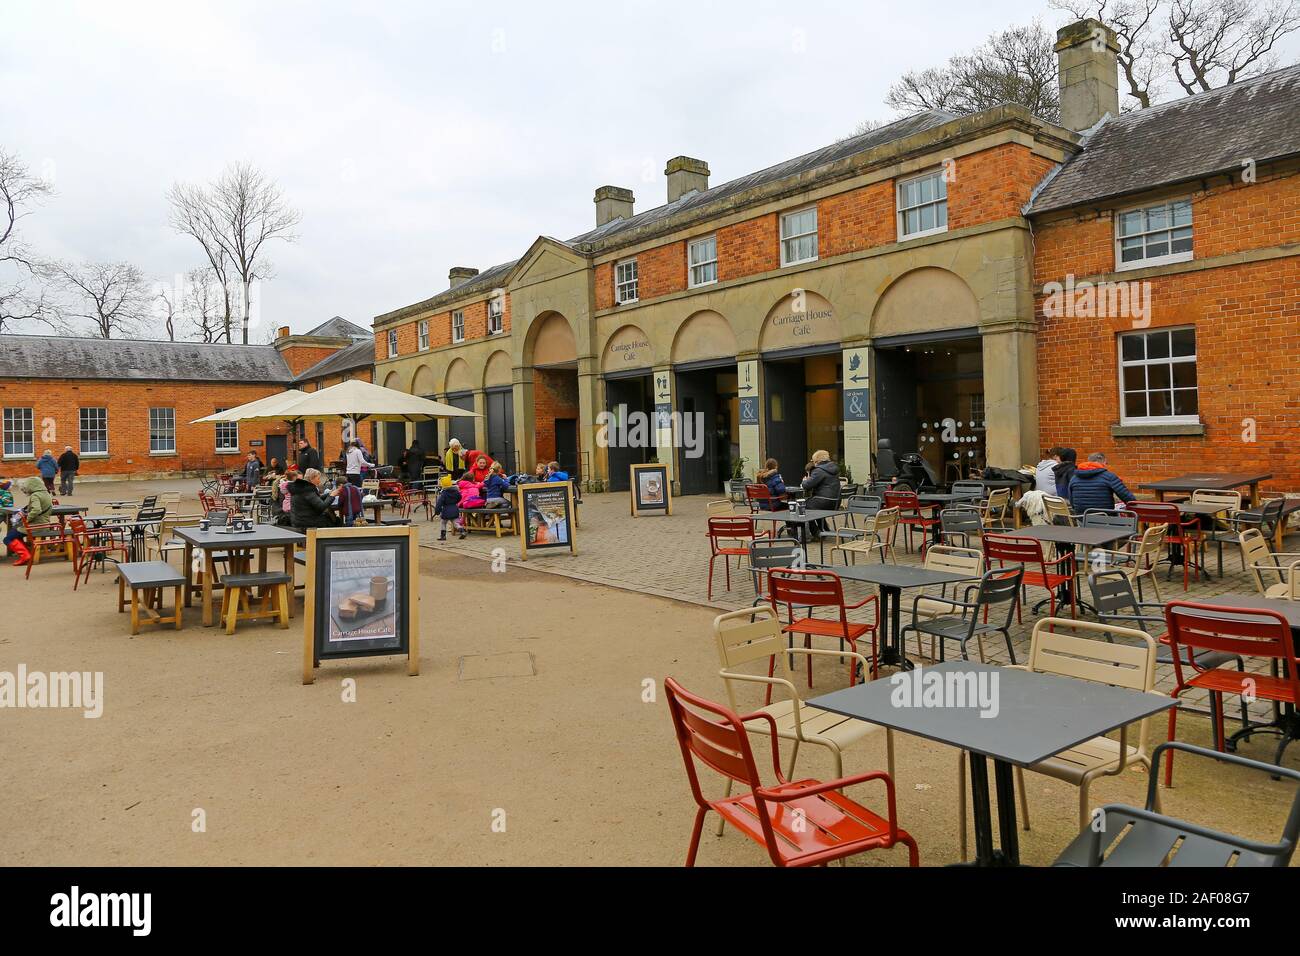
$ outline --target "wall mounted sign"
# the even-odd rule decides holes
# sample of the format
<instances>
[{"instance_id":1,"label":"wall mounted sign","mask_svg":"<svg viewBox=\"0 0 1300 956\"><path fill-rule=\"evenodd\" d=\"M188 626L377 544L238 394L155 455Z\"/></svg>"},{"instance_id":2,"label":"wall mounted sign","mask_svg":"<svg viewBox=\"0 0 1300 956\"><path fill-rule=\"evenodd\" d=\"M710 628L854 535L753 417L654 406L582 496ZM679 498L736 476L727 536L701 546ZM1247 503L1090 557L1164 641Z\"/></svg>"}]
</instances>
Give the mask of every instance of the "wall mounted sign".
<instances>
[{"instance_id":1,"label":"wall mounted sign","mask_svg":"<svg viewBox=\"0 0 1300 956\"><path fill-rule=\"evenodd\" d=\"M633 517L648 513L671 515L671 490L667 466L663 464L648 463L630 465L631 513Z\"/></svg>"},{"instance_id":2,"label":"wall mounted sign","mask_svg":"<svg viewBox=\"0 0 1300 956\"><path fill-rule=\"evenodd\" d=\"M530 552L565 548L576 555L576 544L574 539L575 521L575 508L572 482L565 481L517 485L518 507L522 532L520 536L521 558L526 561Z\"/></svg>"},{"instance_id":3,"label":"wall mounted sign","mask_svg":"<svg viewBox=\"0 0 1300 956\"><path fill-rule=\"evenodd\" d=\"M651 366L652 348L648 336L640 329L635 326L627 326L614 334L607 344L603 364L603 371L610 372L647 367Z\"/></svg>"},{"instance_id":4,"label":"wall mounted sign","mask_svg":"<svg viewBox=\"0 0 1300 956\"><path fill-rule=\"evenodd\" d=\"M741 396L739 399L739 424L744 425L759 425L759 400L757 396Z\"/></svg>"},{"instance_id":5,"label":"wall mounted sign","mask_svg":"<svg viewBox=\"0 0 1300 956\"><path fill-rule=\"evenodd\" d=\"M870 390L866 388L846 388L843 391L844 411L843 416L845 422L865 422L870 420Z\"/></svg>"}]
</instances>

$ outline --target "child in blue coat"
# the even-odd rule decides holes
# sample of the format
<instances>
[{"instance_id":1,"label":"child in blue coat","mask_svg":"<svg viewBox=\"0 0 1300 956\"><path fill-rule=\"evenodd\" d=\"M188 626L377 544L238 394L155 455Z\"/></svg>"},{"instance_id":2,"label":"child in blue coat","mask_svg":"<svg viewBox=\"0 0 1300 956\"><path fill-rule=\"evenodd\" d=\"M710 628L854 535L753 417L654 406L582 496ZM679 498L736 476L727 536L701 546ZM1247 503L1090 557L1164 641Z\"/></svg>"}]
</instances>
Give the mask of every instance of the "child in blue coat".
<instances>
[{"instance_id":1,"label":"child in blue coat","mask_svg":"<svg viewBox=\"0 0 1300 956\"><path fill-rule=\"evenodd\" d=\"M445 541L448 527L452 527L453 531L458 531L461 539L467 538L467 531L456 526L459 516L459 506L461 499L461 493L456 483L452 482L440 492L435 502L434 514L441 519L441 525L439 541Z\"/></svg>"}]
</instances>

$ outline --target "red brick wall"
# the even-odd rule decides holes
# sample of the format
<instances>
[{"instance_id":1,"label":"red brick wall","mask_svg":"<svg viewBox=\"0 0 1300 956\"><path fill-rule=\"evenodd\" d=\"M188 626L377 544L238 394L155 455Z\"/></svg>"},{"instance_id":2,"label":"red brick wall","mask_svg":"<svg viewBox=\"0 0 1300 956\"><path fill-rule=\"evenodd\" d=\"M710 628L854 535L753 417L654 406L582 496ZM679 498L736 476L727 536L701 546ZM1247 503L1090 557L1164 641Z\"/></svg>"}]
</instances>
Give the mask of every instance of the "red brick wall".
<instances>
[{"instance_id":1,"label":"red brick wall","mask_svg":"<svg viewBox=\"0 0 1300 956\"><path fill-rule=\"evenodd\" d=\"M1017 216L1028 201L1033 189L1053 167L1052 161L1034 154L1025 146L1007 143L959 158L951 169L948 187L948 215L949 229L956 229Z\"/></svg>"},{"instance_id":2,"label":"red brick wall","mask_svg":"<svg viewBox=\"0 0 1300 956\"><path fill-rule=\"evenodd\" d=\"M595 291L595 308L600 311L614 306L614 270L612 261L595 265L594 277Z\"/></svg>"},{"instance_id":3,"label":"red brick wall","mask_svg":"<svg viewBox=\"0 0 1300 956\"><path fill-rule=\"evenodd\" d=\"M108 423L108 458L82 457L80 476L143 476L175 474L182 470L239 469L253 439L260 439L265 444L255 449L265 462L267 435L288 433L282 424L239 424L239 453L216 455L214 424L191 425L192 421L224 407L232 407L283 391L282 387L263 384L148 382L105 382L57 380L7 380L0 383L0 407L32 407L36 457L48 448L58 457L66 443L79 450L79 408L84 407L106 407ZM149 455L149 408L173 407L176 426L176 455ZM33 459L0 461L0 473L21 477L36 473ZM52 419L53 435L46 431L50 423Z\"/></svg>"},{"instance_id":4,"label":"red brick wall","mask_svg":"<svg viewBox=\"0 0 1300 956\"><path fill-rule=\"evenodd\" d=\"M889 180L827 198L818 203L819 257L826 258L859 251L893 242L896 238L894 180Z\"/></svg>"},{"instance_id":5,"label":"red brick wall","mask_svg":"<svg viewBox=\"0 0 1300 956\"><path fill-rule=\"evenodd\" d=\"M644 251L638 255L638 297L644 299L653 298L684 290L687 286L686 246L684 241L678 241Z\"/></svg>"},{"instance_id":6,"label":"red brick wall","mask_svg":"<svg viewBox=\"0 0 1300 956\"><path fill-rule=\"evenodd\" d=\"M419 352L418 323L427 319L429 323L429 349L451 344L451 309L404 321L398 328L398 357ZM487 338L487 298L460 307L465 319L465 341ZM388 360L387 343L388 328L376 333L375 346L376 361ZM511 331L511 309L510 296L505 294L503 308L503 335Z\"/></svg>"},{"instance_id":7,"label":"red brick wall","mask_svg":"<svg viewBox=\"0 0 1300 956\"><path fill-rule=\"evenodd\" d=\"M555 432L555 419L578 418L578 391L576 374L572 371L543 369L535 369L534 376L535 450L538 461L547 462L554 460L556 455ZM524 462L520 464L531 470L531 465Z\"/></svg>"},{"instance_id":8,"label":"red brick wall","mask_svg":"<svg viewBox=\"0 0 1300 956\"><path fill-rule=\"evenodd\" d=\"M338 351L343 346L314 346L292 345L279 351L293 375L297 375Z\"/></svg>"},{"instance_id":9,"label":"red brick wall","mask_svg":"<svg viewBox=\"0 0 1300 956\"><path fill-rule=\"evenodd\" d=\"M717 230L718 266L719 280L724 281L774 270L780 267L778 220L776 214L769 214Z\"/></svg>"}]
</instances>

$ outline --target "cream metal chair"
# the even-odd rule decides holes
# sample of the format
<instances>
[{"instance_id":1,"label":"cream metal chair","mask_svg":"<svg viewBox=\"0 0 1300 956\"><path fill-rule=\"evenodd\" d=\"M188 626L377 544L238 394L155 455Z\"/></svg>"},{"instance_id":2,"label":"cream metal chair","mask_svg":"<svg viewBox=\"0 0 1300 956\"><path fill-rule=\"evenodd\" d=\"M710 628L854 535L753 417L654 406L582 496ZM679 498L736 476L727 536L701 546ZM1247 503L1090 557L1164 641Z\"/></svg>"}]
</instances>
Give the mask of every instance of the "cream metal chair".
<instances>
[{"instance_id":1,"label":"cream metal chair","mask_svg":"<svg viewBox=\"0 0 1300 956\"><path fill-rule=\"evenodd\" d=\"M1267 540L1257 529L1249 528L1240 533L1239 538L1243 561L1250 572L1260 593L1266 598L1289 599L1293 600L1300 599L1300 552L1274 552L1270 550Z\"/></svg>"},{"instance_id":2,"label":"cream metal chair","mask_svg":"<svg viewBox=\"0 0 1300 956\"><path fill-rule=\"evenodd\" d=\"M998 530L1008 530L1013 526L1010 518L1011 510L1011 492L1009 488L993 489L980 507L982 525L985 529Z\"/></svg>"},{"instance_id":3,"label":"cream metal chair","mask_svg":"<svg viewBox=\"0 0 1300 956\"><path fill-rule=\"evenodd\" d=\"M177 491L163 492L157 496L157 507L164 508L168 515L172 515L179 511L181 497L181 493Z\"/></svg>"},{"instance_id":4,"label":"cream metal chair","mask_svg":"<svg viewBox=\"0 0 1300 956\"><path fill-rule=\"evenodd\" d=\"M148 560L168 561L168 556L172 553L184 553L186 543L173 535L174 529L184 527L196 527L203 517L199 515L170 515L163 518L159 525L157 537L151 535L146 538L146 555Z\"/></svg>"},{"instance_id":5,"label":"cream metal chair","mask_svg":"<svg viewBox=\"0 0 1300 956\"><path fill-rule=\"evenodd\" d=\"M1141 630L1075 619L1047 618L1039 620L1033 628L1029 660L1018 669L1084 680L1151 693L1155 692L1156 640ZM1149 718L1140 720L1135 744L1129 743L1128 727L1120 727L1118 740L1101 735L1026 768L1079 788L1079 826L1088 826L1090 784L1098 777L1119 775L1132 763L1141 763L1152 773L1151 757L1146 747ZM967 857L966 800L966 753L959 753L958 833L962 861ZM1030 830L1029 811L1022 768L1015 769L1024 829Z\"/></svg>"},{"instance_id":6,"label":"cream metal chair","mask_svg":"<svg viewBox=\"0 0 1300 956\"><path fill-rule=\"evenodd\" d=\"M1052 495L1044 495L1042 500L1048 525L1064 525L1073 526L1077 524L1076 516L1071 513L1069 503L1063 498Z\"/></svg>"},{"instance_id":7,"label":"cream metal chair","mask_svg":"<svg viewBox=\"0 0 1300 956\"><path fill-rule=\"evenodd\" d=\"M980 550L943 545L932 545L928 548L923 567L930 570L967 574L978 583L984 572L984 559ZM919 620L953 615L954 609L951 604L921 595L914 600L913 626ZM929 660L937 660L935 654L937 637L931 633ZM922 656L921 631L915 631L918 656ZM976 636L981 661L985 660L981 634ZM965 586L959 582L953 585L954 591ZM946 597L948 585L944 585L941 595Z\"/></svg>"},{"instance_id":8,"label":"cream metal chair","mask_svg":"<svg viewBox=\"0 0 1300 956\"><path fill-rule=\"evenodd\" d=\"M858 529L861 533L860 537L845 541L832 547L830 564L834 566L835 552L840 551L853 556L855 562L857 554L862 554L869 558L875 551L880 551L882 563L887 555L891 561L895 561L893 550L894 539L900 518L900 509L896 507L880 509L875 515L863 517L861 525ZM850 563L850 559L846 556L845 563Z\"/></svg>"},{"instance_id":9,"label":"cream metal chair","mask_svg":"<svg viewBox=\"0 0 1300 956\"><path fill-rule=\"evenodd\" d=\"M1204 526L1202 532L1202 548L1207 543L1215 543L1217 547L1217 560L1219 576L1223 577L1223 544L1237 541L1238 528L1234 522L1235 515L1241 508L1241 493L1236 491L1224 491L1204 489L1193 490L1190 501L1195 504L1221 505L1223 510L1213 516Z\"/></svg>"},{"instance_id":10,"label":"cream metal chair","mask_svg":"<svg viewBox=\"0 0 1300 956\"><path fill-rule=\"evenodd\" d=\"M1168 530L1166 523L1147 526L1140 538L1131 539L1127 550L1089 549L1084 562L1076 562L1076 575L1083 575L1089 571L1116 570L1124 573L1138 594L1138 600L1142 600L1142 579L1149 581L1157 601L1162 601L1155 572Z\"/></svg>"}]
</instances>

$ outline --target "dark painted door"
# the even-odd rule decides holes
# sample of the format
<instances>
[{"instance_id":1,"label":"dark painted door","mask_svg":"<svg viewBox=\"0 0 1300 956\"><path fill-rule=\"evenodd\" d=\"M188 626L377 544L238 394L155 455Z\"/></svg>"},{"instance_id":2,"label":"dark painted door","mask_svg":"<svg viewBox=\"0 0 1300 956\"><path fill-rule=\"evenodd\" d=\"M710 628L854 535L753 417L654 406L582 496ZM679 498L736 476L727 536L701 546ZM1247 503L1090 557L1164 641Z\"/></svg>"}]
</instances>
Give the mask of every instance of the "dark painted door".
<instances>
[{"instance_id":1,"label":"dark painted door","mask_svg":"<svg viewBox=\"0 0 1300 956\"><path fill-rule=\"evenodd\" d=\"M911 354L901 349L882 349L875 352L873 376L876 406L877 438L890 439L895 456L916 450L918 428L917 387L914 374L914 361Z\"/></svg>"},{"instance_id":2,"label":"dark painted door","mask_svg":"<svg viewBox=\"0 0 1300 956\"><path fill-rule=\"evenodd\" d=\"M501 461L507 472L518 472L521 468L515 448L513 413L513 393L512 388L486 392L486 407L488 446L487 450L496 460Z\"/></svg>"},{"instance_id":3,"label":"dark painted door","mask_svg":"<svg viewBox=\"0 0 1300 956\"><path fill-rule=\"evenodd\" d=\"M286 435L267 435L267 440L265 464L269 466L271 458L275 458L279 460L282 470L285 466L287 456L288 440Z\"/></svg>"},{"instance_id":4,"label":"dark painted door","mask_svg":"<svg viewBox=\"0 0 1300 956\"><path fill-rule=\"evenodd\" d=\"M475 445L475 419L470 417L458 417L445 420L447 433L443 445L453 437L459 439L463 448L467 451L478 450ZM470 412L474 411L474 399L472 393L449 394L444 402L454 407Z\"/></svg>"},{"instance_id":5,"label":"dark painted door","mask_svg":"<svg viewBox=\"0 0 1300 956\"><path fill-rule=\"evenodd\" d=\"M401 457L406 447L404 422L386 422L385 427L385 451L383 464L390 465L396 467L400 465Z\"/></svg>"},{"instance_id":6,"label":"dark painted door","mask_svg":"<svg viewBox=\"0 0 1300 956\"><path fill-rule=\"evenodd\" d=\"M684 431L689 426L697 438L694 449L682 448L679 452L681 494L719 494L725 477L719 472L716 423L718 411L717 384L717 373L711 370L680 372L677 377L678 407L682 417L681 426ZM702 441L697 439L702 431Z\"/></svg>"},{"instance_id":7,"label":"dark painted door","mask_svg":"<svg viewBox=\"0 0 1300 956\"><path fill-rule=\"evenodd\" d=\"M801 360L764 363L764 382L766 409L766 455L776 459L787 483L797 483L802 477L810 452L807 446L805 386L803 364ZM762 466L763 462L746 462L746 474L753 474Z\"/></svg>"},{"instance_id":8,"label":"dark painted door","mask_svg":"<svg viewBox=\"0 0 1300 956\"><path fill-rule=\"evenodd\" d=\"M606 381L607 410L612 415L607 433L610 442L608 448L609 486L611 491L626 491L630 489L630 465L645 462L651 457L653 439L650 394L651 376L641 376L633 378L611 379ZM635 446L629 443L629 439L635 440Z\"/></svg>"},{"instance_id":9,"label":"dark painted door","mask_svg":"<svg viewBox=\"0 0 1300 956\"><path fill-rule=\"evenodd\" d=\"M560 419L556 418L555 423L556 459L562 470L575 480L579 480L581 476L579 468L577 420L572 418Z\"/></svg>"}]
</instances>

